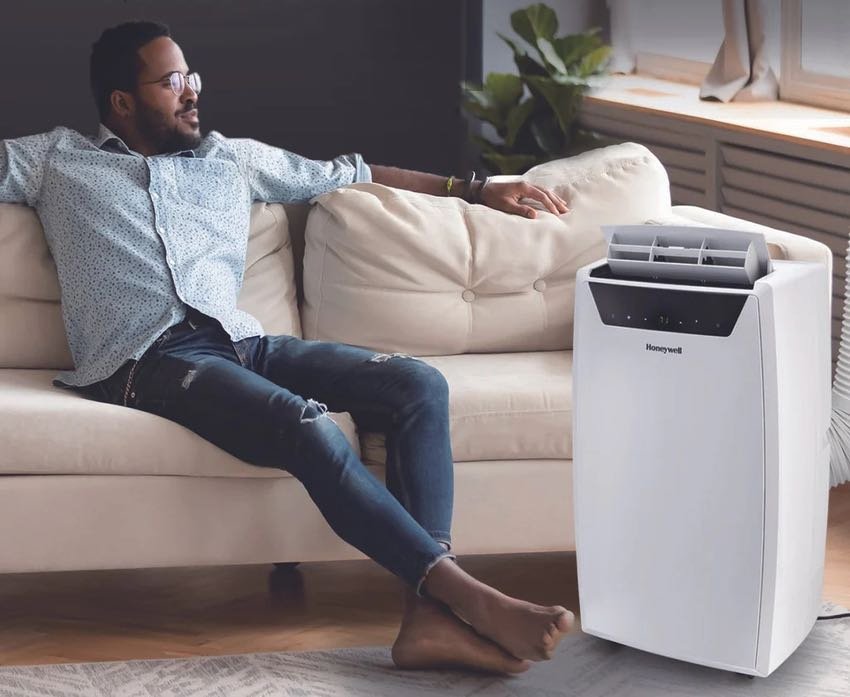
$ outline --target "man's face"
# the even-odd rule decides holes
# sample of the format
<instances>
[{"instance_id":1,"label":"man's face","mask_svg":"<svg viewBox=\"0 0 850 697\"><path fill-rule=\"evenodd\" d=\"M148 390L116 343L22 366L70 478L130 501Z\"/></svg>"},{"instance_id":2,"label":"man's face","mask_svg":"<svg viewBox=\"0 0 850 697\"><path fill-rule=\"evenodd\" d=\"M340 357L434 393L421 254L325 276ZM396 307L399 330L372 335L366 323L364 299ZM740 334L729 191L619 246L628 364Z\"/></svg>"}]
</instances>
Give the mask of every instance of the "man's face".
<instances>
[{"instance_id":1,"label":"man's face","mask_svg":"<svg viewBox=\"0 0 850 697\"><path fill-rule=\"evenodd\" d=\"M198 96L187 82L181 95L175 94L170 85L169 77L172 72L179 71L185 76L189 70L180 48L173 40L167 37L160 37L143 46L138 52L143 66L139 73L134 93L136 109L134 115L135 124L139 133L156 152L163 153L196 148L202 142L197 108Z\"/></svg>"}]
</instances>

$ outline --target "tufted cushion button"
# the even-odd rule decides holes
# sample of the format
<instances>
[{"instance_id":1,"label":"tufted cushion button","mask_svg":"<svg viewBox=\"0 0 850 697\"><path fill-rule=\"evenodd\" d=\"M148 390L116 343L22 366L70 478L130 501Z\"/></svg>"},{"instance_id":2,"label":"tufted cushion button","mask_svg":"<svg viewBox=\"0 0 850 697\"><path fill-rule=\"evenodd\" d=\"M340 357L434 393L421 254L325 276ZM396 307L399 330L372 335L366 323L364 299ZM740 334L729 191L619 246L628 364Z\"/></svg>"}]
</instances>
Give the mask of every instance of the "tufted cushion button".
<instances>
[{"instance_id":1,"label":"tufted cushion button","mask_svg":"<svg viewBox=\"0 0 850 697\"><path fill-rule=\"evenodd\" d=\"M533 284L533 288L538 291L543 292L546 288L546 284L545 280L541 279L537 279Z\"/></svg>"},{"instance_id":2,"label":"tufted cushion button","mask_svg":"<svg viewBox=\"0 0 850 697\"><path fill-rule=\"evenodd\" d=\"M470 290L471 289L467 289L463 291L462 296L463 300L467 302L471 302L475 299L476 295L475 295L474 291Z\"/></svg>"}]
</instances>

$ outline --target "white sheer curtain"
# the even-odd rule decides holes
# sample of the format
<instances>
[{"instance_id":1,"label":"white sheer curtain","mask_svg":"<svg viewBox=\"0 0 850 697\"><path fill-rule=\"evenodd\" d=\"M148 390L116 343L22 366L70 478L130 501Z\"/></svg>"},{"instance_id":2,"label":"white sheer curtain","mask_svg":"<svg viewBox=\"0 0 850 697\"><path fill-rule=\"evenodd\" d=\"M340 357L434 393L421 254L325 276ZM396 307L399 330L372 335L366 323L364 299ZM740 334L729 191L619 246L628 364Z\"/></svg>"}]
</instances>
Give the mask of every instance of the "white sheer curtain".
<instances>
[{"instance_id":1,"label":"white sheer curtain","mask_svg":"<svg viewBox=\"0 0 850 697\"><path fill-rule=\"evenodd\" d=\"M700 95L701 99L716 99L724 102L735 101L753 101L776 100L778 96L778 81L769 63L766 38L766 11L762 0L723 0L723 8L725 35L724 39L710 72L701 86Z\"/></svg>"}]
</instances>

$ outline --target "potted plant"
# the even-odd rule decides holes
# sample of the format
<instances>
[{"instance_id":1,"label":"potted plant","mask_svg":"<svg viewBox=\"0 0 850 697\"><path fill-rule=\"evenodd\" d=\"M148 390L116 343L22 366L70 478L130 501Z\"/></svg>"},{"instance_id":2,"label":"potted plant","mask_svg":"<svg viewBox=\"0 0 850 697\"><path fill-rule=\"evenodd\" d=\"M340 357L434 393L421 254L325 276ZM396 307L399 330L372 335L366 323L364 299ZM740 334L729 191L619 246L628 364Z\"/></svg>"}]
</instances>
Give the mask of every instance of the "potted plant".
<instances>
[{"instance_id":1,"label":"potted plant","mask_svg":"<svg viewBox=\"0 0 850 697\"><path fill-rule=\"evenodd\" d=\"M521 174L535 164L576 153L603 144L597 135L578 129L577 118L582 98L590 86L589 78L604 72L612 49L601 40L598 27L581 33L556 37L558 22L555 12L543 2L511 13L511 27L534 52L529 54L525 46L499 34L512 50L519 75L489 72L482 86L462 81L463 105L466 112L492 125L500 139L496 142L475 134L471 139L481 148L481 159L492 172L504 174Z\"/></svg>"}]
</instances>

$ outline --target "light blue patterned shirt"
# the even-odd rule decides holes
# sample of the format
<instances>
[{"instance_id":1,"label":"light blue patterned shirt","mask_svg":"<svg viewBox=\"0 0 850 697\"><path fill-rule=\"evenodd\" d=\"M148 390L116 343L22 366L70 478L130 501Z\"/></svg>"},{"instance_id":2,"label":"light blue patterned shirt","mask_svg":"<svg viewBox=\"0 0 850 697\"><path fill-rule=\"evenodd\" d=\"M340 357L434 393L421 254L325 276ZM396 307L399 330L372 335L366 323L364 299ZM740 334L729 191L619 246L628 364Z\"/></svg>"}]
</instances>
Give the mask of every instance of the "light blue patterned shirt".
<instances>
[{"instance_id":1,"label":"light blue patterned shirt","mask_svg":"<svg viewBox=\"0 0 850 697\"><path fill-rule=\"evenodd\" d=\"M87 137L63 126L42 134L0 142L0 202L26 203L37 211L57 269L61 290L64 323L75 369L59 373L56 382L80 387L108 377L130 358L138 359L164 330L185 318L188 305L218 320L234 341L264 333L258 320L235 306L243 278L252 201L297 202L354 182L371 181L371 172L359 154L344 155L329 161L312 160L251 139L228 139L213 130L195 150L146 157L134 151L102 124L97 137Z\"/></svg>"}]
</instances>

